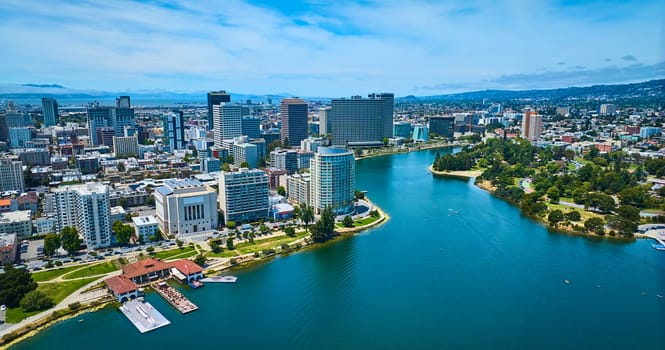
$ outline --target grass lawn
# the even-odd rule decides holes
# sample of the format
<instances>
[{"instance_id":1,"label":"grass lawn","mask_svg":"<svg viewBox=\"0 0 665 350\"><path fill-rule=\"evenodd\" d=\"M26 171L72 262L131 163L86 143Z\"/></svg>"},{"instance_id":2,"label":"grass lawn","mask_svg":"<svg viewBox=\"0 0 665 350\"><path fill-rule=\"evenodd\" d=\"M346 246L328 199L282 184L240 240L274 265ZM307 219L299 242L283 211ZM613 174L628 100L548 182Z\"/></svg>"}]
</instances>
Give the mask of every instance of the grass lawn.
<instances>
[{"instance_id":1,"label":"grass lawn","mask_svg":"<svg viewBox=\"0 0 665 350\"><path fill-rule=\"evenodd\" d=\"M582 224L588 219L592 217L598 217L604 220L604 216L599 214L595 213L579 208L575 208L559 204L554 204L547 202L547 205L550 211L558 209L562 211L564 214L569 212L575 210L579 212L581 216L580 224Z\"/></svg>"},{"instance_id":2,"label":"grass lawn","mask_svg":"<svg viewBox=\"0 0 665 350\"><path fill-rule=\"evenodd\" d=\"M75 270L83 267L88 265L76 265L68 267L45 271L36 272L32 273L32 277L35 282L39 282L48 281Z\"/></svg>"},{"instance_id":3,"label":"grass lawn","mask_svg":"<svg viewBox=\"0 0 665 350\"><path fill-rule=\"evenodd\" d=\"M98 278L86 278L88 279L75 280L66 282L52 283L40 283L37 289L51 297L55 304L59 303L76 290L97 279ZM19 307L18 308L8 309L6 313L6 323L17 323L25 318L39 313L43 311L34 311L26 313Z\"/></svg>"},{"instance_id":4,"label":"grass lawn","mask_svg":"<svg viewBox=\"0 0 665 350\"><path fill-rule=\"evenodd\" d=\"M153 257L164 260L176 257L182 258L194 256L196 255L195 247L191 246L181 248L177 248L158 252L153 255Z\"/></svg>"},{"instance_id":5,"label":"grass lawn","mask_svg":"<svg viewBox=\"0 0 665 350\"><path fill-rule=\"evenodd\" d=\"M360 220L354 221L353 226L356 227L363 226L374 222L378 220L379 218L380 217L375 217L369 216Z\"/></svg>"},{"instance_id":6,"label":"grass lawn","mask_svg":"<svg viewBox=\"0 0 665 350\"><path fill-rule=\"evenodd\" d=\"M229 250L224 247L224 250L218 253L209 252L207 253L207 257L216 257L229 258L238 256L238 252L235 250Z\"/></svg>"},{"instance_id":7,"label":"grass lawn","mask_svg":"<svg viewBox=\"0 0 665 350\"><path fill-rule=\"evenodd\" d=\"M308 235L303 231L301 232L297 232L294 237L286 236L287 235L273 237L258 241L253 242L255 243L244 242L237 245L235 250L242 254L247 254L261 251L265 249L273 248L281 246L283 244L288 244L305 237Z\"/></svg>"},{"instance_id":8,"label":"grass lawn","mask_svg":"<svg viewBox=\"0 0 665 350\"><path fill-rule=\"evenodd\" d=\"M117 260L113 261L107 261L99 264L89 265L80 269L67 274L63 276L63 279L72 279L103 274L110 272L115 271L119 269L119 264Z\"/></svg>"}]
</instances>

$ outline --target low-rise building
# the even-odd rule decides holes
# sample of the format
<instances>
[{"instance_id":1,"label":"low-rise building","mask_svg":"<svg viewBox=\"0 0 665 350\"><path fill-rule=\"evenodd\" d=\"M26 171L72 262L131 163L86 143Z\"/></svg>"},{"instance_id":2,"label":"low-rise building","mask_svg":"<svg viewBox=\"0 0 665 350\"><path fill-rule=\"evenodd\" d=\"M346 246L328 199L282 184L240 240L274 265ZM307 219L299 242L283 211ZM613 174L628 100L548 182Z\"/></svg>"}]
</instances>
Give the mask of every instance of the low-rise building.
<instances>
[{"instance_id":1,"label":"low-rise building","mask_svg":"<svg viewBox=\"0 0 665 350\"><path fill-rule=\"evenodd\" d=\"M157 220L153 215L144 216L132 217L132 219L137 237L142 237L143 240L146 241L150 239L150 237L154 236L159 229Z\"/></svg>"},{"instance_id":2,"label":"low-rise building","mask_svg":"<svg viewBox=\"0 0 665 350\"><path fill-rule=\"evenodd\" d=\"M185 259L181 259L176 261L172 262L172 271L173 275L177 277L181 282L191 282L195 280L199 280L204 277L203 273L203 269L197 264L192 261Z\"/></svg>"},{"instance_id":3,"label":"low-rise building","mask_svg":"<svg viewBox=\"0 0 665 350\"><path fill-rule=\"evenodd\" d=\"M14 264L17 260L17 248L18 242L17 235L13 234L5 234L0 236L0 262L3 266L6 264Z\"/></svg>"},{"instance_id":4,"label":"low-rise building","mask_svg":"<svg viewBox=\"0 0 665 350\"><path fill-rule=\"evenodd\" d=\"M121 222L123 221L127 213L126 212L122 206L115 206L110 208L110 222L111 226L116 222L120 221Z\"/></svg>"},{"instance_id":5,"label":"low-rise building","mask_svg":"<svg viewBox=\"0 0 665 350\"><path fill-rule=\"evenodd\" d=\"M170 274L170 269L172 265L159 259L151 258L147 258L124 266L122 269L122 277L123 277L139 285L148 283L158 279L168 277Z\"/></svg>"},{"instance_id":6,"label":"low-rise building","mask_svg":"<svg viewBox=\"0 0 665 350\"><path fill-rule=\"evenodd\" d=\"M43 235L48 233L52 233L56 231L57 221L56 217L38 217L34 222L35 227L38 235Z\"/></svg>"},{"instance_id":7,"label":"low-rise building","mask_svg":"<svg viewBox=\"0 0 665 350\"><path fill-rule=\"evenodd\" d=\"M32 235L32 224L31 213L28 209L24 211L17 211L1 213L0 216L0 234L16 234L20 238L28 237Z\"/></svg>"},{"instance_id":8,"label":"low-rise building","mask_svg":"<svg viewBox=\"0 0 665 350\"><path fill-rule=\"evenodd\" d=\"M184 179L186 180L174 179L164 180L163 186L157 187L154 193L155 198L156 214L160 229L164 234L171 235L187 234L206 231L216 229L218 225L218 220L216 198L216 191L210 187L196 180Z\"/></svg>"},{"instance_id":9,"label":"low-rise building","mask_svg":"<svg viewBox=\"0 0 665 350\"><path fill-rule=\"evenodd\" d=\"M106 285L109 290L118 301L122 303L138 297L139 295L139 287L131 280L123 276L114 276L104 280Z\"/></svg>"}]
</instances>

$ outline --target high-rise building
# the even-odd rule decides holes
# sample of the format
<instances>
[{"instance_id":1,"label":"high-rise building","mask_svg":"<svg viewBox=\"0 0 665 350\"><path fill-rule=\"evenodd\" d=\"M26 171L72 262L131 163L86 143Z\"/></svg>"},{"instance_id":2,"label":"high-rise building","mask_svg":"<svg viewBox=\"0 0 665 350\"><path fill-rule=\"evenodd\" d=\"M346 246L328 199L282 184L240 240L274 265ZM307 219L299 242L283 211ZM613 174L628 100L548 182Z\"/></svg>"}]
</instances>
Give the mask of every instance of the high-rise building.
<instances>
[{"instance_id":1,"label":"high-rise building","mask_svg":"<svg viewBox=\"0 0 665 350\"><path fill-rule=\"evenodd\" d=\"M218 225L218 221L216 197L216 191L210 187L196 180L184 179L186 180L174 179L164 180L164 185L156 188L154 193L156 209L156 217L161 230L166 234L173 235L184 235L216 229Z\"/></svg>"},{"instance_id":2,"label":"high-rise building","mask_svg":"<svg viewBox=\"0 0 665 350\"><path fill-rule=\"evenodd\" d=\"M369 94L368 99L364 99L359 96L354 96L349 99L333 99L331 104L330 119L332 142L334 146L364 147L383 146L383 138L391 138L393 135L393 119L394 97L392 93Z\"/></svg>"},{"instance_id":3,"label":"high-rise building","mask_svg":"<svg viewBox=\"0 0 665 350\"><path fill-rule=\"evenodd\" d=\"M294 145L299 146L300 142L308 137L308 104L299 98L287 98L283 100L282 98L280 112L282 124L281 133L281 140L283 144Z\"/></svg>"},{"instance_id":4,"label":"high-rise building","mask_svg":"<svg viewBox=\"0 0 665 350\"><path fill-rule=\"evenodd\" d=\"M243 163L247 163L246 167L250 168L250 169L258 167L258 157L257 146L249 142L247 136L241 136L234 139L234 142L231 148L231 152L233 156L234 160L234 165L237 167L242 167Z\"/></svg>"},{"instance_id":5,"label":"high-rise building","mask_svg":"<svg viewBox=\"0 0 665 350\"><path fill-rule=\"evenodd\" d=\"M599 113L602 115L612 115L616 114L617 109L615 104L601 104L599 108Z\"/></svg>"},{"instance_id":6,"label":"high-rise building","mask_svg":"<svg viewBox=\"0 0 665 350\"><path fill-rule=\"evenodd\" d=\"M429 131L434 134L450 139L454 138L455 116L429 116Z\"/></svg>"},{"instance_id":7,"label":"high-rise building","mask_svg":"<svg viewBox=\"0 0 665 350\"><path fill-rule=\"evenodd\" d=\"M128 96L121 96L116 99L116 107L111 109L111 125L114 129L114 136L124 136L124 130L126 126L133 127L135 126L134 110L131 106L130 97Z\"/></svg>"},{"instance_id":8,"label":"high-rise building","mask_svg":"<svg viewBox=\"0 0 665 350\"><path fill-rule=\"evenodd\" d=\"M25 147L27 141L31 141L31 132L30 128L26 127L10 127L9 130L9 135L10 147L15 148L21 147Z\"/></svg>"},{"instance_id":9,"label":"high-rise building","mask_svg":"<svg viewBox=\"0 0 665 350\"><path fill-rule=\"evenodd\" d=\"M212 110L213 108L214 144L217 147L222 147L223 140L228 139L233 139L242 135L242 123L241 106L236 104L223 103L218 105L213 105Z\"/></svg>"},{"instance_id":10,"label":"high-rise building","mask_svg":"<svg viewBox=\"0 0 665 350\"><path fill-rule=\"evenodd\" d=\"M56 188L52 190L54 197L54 203L57 221L57 232L61 231L65 226L75 227L89 250L108 247L111 245L111 229L109 195L109 186L98 183L86 183L88 184L65 186Z\"/></svg>"},{"instance_id":11,"label":"high-rise building","mask_svg":"<svg viewBox=\"0 0 665 350\"><path fill-rule=\"evenodd\" d=\"M169 113L163 116L164 138L164 144L168 146L170 151L186 149L185 136L185 127L183 113L182 111L175 112Z\"/></svg>"},{"instance_id":12,"label":"high-rise building","mask_svg":"<svg viewBox=\"0 0 665 350\"><path fill-rule=\"evenodd\" d=\"M393 126L394 128L394 137L401 137L407 139L411 138L411 131L412 127L411 123L410 123L406 121L400 121L398 122L394 122Z\"/></svg>"},{"instance_id":13,"label":"high-rise building","mask_svg":"<svg viewBox=\"0 0 665 350\"><path fill-rule=\"evenodd\" d=\"M116 107L100 106L98 102L92 103L86 109L88 123L88 127L91 143L94 146L102 144L102 140L99 139L98 129L109 127L113 129L113 136L124 136L125 131L125 127L135 128L134 109L131 107L130 96L120 96L116 101ZM107 146L112 147L110 142Z\"/></svg>"},{"instance_id":14,"label":"high-rise building","mask_svg":"<svg viewBox=\"0 0 665 350\"><path fill-rule=\"evenodd\" d=\"M287 176L287 196L290 200L299 204L303 203L304 204L311 205L311 177L309 173L305 173L303 174L296 174Z\"/></svg>"},{"instance_id":15,"label":"high-rise building","mask_svg":"<svg viewBox=\"0 0 665 350\"><path fill-rule=\"evenodd\" d=\"M248 117L242 117L242 135L248 136L249 138L256 139L260 138L260 119L255 117L251 117L247 116Z\"/></svg>"},{"instance_id":16,"label":"high-rise building","mask_svg":"<svg viewBox=\"0 0 665 350\"><path fill-rule=\"evenodd\" d=\"M13 191L24 192L24 179L23 175L22 162L18 160L13 159L6 157L0 157L0 191Z\"/></svg>"},{"instance_id":17,"label":"high-rise building","mask_svg":"<svg viewBox=\"0 0 665 350\"><path fill-rule=\"evenodd\" d=\"M325 208L329 207L338 215L352 212L354 208L355 184L355 160L352 152L341 148L319 147L312 160L310 168L311 180L311 205L318 214Z\"/></svg>"},{"instance_id":18,"label":"high-rise building","mask_svg":"<svg viewBox=\"0 0 665 350\"><path fill-rule=\"evenodd\" d=\"M522 137L531 140L535 140L539 138L542 132L542 116L537 114L532 111L526 111L523 116L522 125Z\"/></svg>"},{"instance_id":19,"label":"high-rise building","mask_svg":"<svg viewBox=\"0 0 665 350\"><path fill-rule=\"evenodd\" d=\"M277 149L270 152L270 158L271 166L275 168L281 169L286 171L287 175L291 175L298 172L298 153L296 150L284 149Z\"/></svg>"},{"instance_id":20,"label":"high-rise building","mask_svg":"<svg viewBox=\"0 0 665 350\"><path fill-rule=\"evenodd\" d=\"M262 171L257 169L249 170L245 168L241 168L238 172L224 172L220 175L219 190L219 206L224 215L225 223L230 221L239 222L253 222L267 217L270 209L268 185L268 176Z\"/></svg>"},{"instance_id":21,"label":"high-rise building","mask_svg":"<svg viewBox=\"0 0 665 350\"><path fill-rule=\"evenodd\" d=\"M419 124L414 126L413 137L413 141L416 142L427 142L429 139L429 131L427 126Z\"/></svg>"},{"instance_id":22,"label":"high-rise building","mask_svg":"<svg viewBox=\"0 0 665 350\"><path fill-rule=\"evenodd\" d=\"M92 146L96 146L100 144L98 129L111 126L111 116L112 112L110 107L105 107L101 106L97 103L93 103L95 104L90 104L86 110L89 133L91 144Z\"/></svg>"},{"instance_id":23,"label":"high-rise building","mask_svg":"<svg viewBox=\"0 0 665 350\"><path fill-rule=\"evenodd\" d=\"M318 114L319 112L319 135L326 135L330 133L331 133L330 112L330 107L326 107L319 109Z\"/></svg>"},{"instance_id":24,"label":"high-rise building","mask_svg":"<svg viewBox=\"0 0 665 350\"><path fill-rule=\"evenodd\" d=\"M9 142L9 129L13 127L25 127L31 125L30 116L17 111L13 102L10 100L6 111L0 113L0 141Z\"/></svg>"},{"instance_id":25,"label":"high-rise building","mask_svg":"<svg viewBox=\"0 0 665 350\"><path fill-rule=\"evenodd\" d=\"M213 91L208 93L207 96L208 114L207 118L208 122L208 129L212 129L214 125L213 118L213 106L222 103L230 103L230 95L225 92L227 91L222 90L220 91Z\"/></svg>"},{"instance_id":26,"label":"high-rise building","mask_svg":"<svg viewBox=\"0 0 665 350\"><path fill-rule=\"evenodd\" d=\"M136 136L121 137L113 136L113 147L114 153L116 157L121 155L132 156L138 156L139 150L138 140Z\"/></svg>"},{"instance_id":27,"label":"high-rise building","mask_svg":"<svg viewBox=\"0 0 665 350\"><path fill-rule=\"evenodd\" d=\"M111 127L102 127L100 128L96 128L97 144L95 145L103 145L107 146L111 148L113 147L113 137L115 136L115 132L113 128Z\"/></svg>"},{"instance_id":28,"label":"high-rise building","mask_svg":"<svg viewBox=\"0 0 665 350\"><path fill-rule=\"evenodd\" d=\"M53 98L42 98L44 124L46 127L58 124L59 116L57 100Z\"/></svg>"}]
</instances>

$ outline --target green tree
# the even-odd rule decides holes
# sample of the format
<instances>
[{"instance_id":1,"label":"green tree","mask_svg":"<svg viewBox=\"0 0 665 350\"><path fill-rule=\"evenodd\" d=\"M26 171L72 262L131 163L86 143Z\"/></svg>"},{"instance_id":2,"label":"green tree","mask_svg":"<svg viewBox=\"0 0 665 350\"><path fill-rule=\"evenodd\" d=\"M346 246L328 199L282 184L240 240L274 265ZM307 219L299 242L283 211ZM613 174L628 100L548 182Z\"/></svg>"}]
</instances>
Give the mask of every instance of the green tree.
<instances>
[{"instance_id":1,"label":"green tree","mask_svg":"<svg viewBox=\"0 0 665 350\"><path fill-rule=\"evenodd\" d=\"M48 233L44 238L44 254L49 257L54 256L57 250L61 246L60 237L56 234L52 233Z\"/></svg>"},{"instance_id":2,"label":"green tree","mask_svg":"<svg viewBox=\"0 0 665 350\"><path fill-rule=\"evenodd\" d=\"M230 237L226 239L226 243L227 249L231 250L235 249L233 241L233 238Z\"/></svg>"},{"instance_id":3,"label":"green tree","mask_svg":"<svg viewBox=\"0 0 665 350\"><path fill-rule=\"evenodd\" d=\"M232 230L236 228L237 227L237 223L234 221L229 221L226 223L226 227Z\"/></svg>"},{"instance_id":4,"label":"green tree","mask_svg":"<svg viewBox=\"0 0 665 350\"><path fill-rule=\"evenodd\" d=\"M128 244L130 240L134 233L134 231L131 225L124 224L118 221L113 224L113 231L116 237L117 242L122 245Z\"/></svg>"},{"instance_id":5,"label":"green tree","mask_svg":"<svg viewBox=\"0 0 665 350\"><path fill-rule=\"evenodd\" d=\"M585 221L584 226L588 231L594 232L600 235L604 235L604 223L602 219L598 217L591 217Z\"/></svg>"},{"instance_id":6,"label":"green tree","mask_svg":"<svg viewBox=\"0 0 665 350\"><path fill-rule=\"evenodd\" d=\"M560 192L558 187L556 186L552 186L547 189L546 193L548 197L552 203L558 203L560 198Z\"/></svg>"},{"instance_id":7,"label":"green tree","mask_svg":"<svg viewBox=\"0 0 665 350\"><path fill-rule=\"evenodd\" d=\"M205 255L204 254L200 254L196 256L194 260L194 263L201 266L205 264L207 259Z\"/></svg>"},{"instance_id":8,"label":"green tree","mask_svg":"<svg viewBox=\"0 0 665 350\"><path fill-rule=\"evenodd\" d=\"M20 302L20 305L24 312L36 311L48 309L54 305L54 303L52 299L44 293L36 290L32 290L24 295Z\"/></svg>"},{"instance_id":9,"label":"green tree","mask_svg":"<svg viewBox=\"0 0 665 350\"><path fill-rule=\"evenodd\" d=\"M350 215L346 215L344 218L342 224L343 222L344 227L353 227L353 224L354 222Z\"/></svg>"},{"instance_id":10,"label":"green tree","mask_svg":"<svg viewBox=\"0 0 665 350\"><path fill-rule=\"evenodd\" d=\"M581 215L579 211L577 211L573 210L564 214L564 215L567 220L574 221L578 221L581 219Z\"/></svg>"},{"instance_id":11,"label":"green tree","mask_svg":"<svg viewBox=\"0 0 665 350\"><path fill-rule=\"evenodd\" d=\"M365 193L357 189L354 191L354 195L356 199L364 199L365 195Z\"/></svg>"},{"instance_id":12,"label":"green tree","mask_svg":"<svg viewBox=\"0 0 665 350\"><path fill-rule=\"evenodd\" d=\"M307 233L309 229L309 225L314 219L314 217L313 208L305 203L301 203L299 206L300 210L300 218L303 222L305 226L306 231Z\"/></svg>"},{"instance_id":13,"label":"green tree","mask_svg":"<svg viewBox=\"0 0 665 350\"><path fill-rule=\"evenodd\" d=\"M289 226L285 228L284 231L287 236L291 236L291 237L295 236L296 232L295 233L295 228L291 226Z\"/></svg>"},{"instance_id":14,"label":"green tree","mask_svg":"<svg viewBox=\"0 0 665 350\"><path fill-rule=\"evenodd\" d=\"M37 283L33 281L31 274L27 269L16 269L10 264L4 265L4 273L0 274L0 304L4 304L11 308L19 306L20 301L25 294L37 288Z\"/></svg>"},{"instance_id":15,"label":"green tree","mask_svg":"<svg viewBox=\"0 0 665 350\"><path fill-rule=\"evenodd\" d=\"M154 234L149 237L151 238L149 238L151 242L156 242L161 240L163 236L161 230L157 229Z\"/></svg>"},{"instance_id":16,"label":"green tree","mask_svg":"<svg viewBox=\"0 0 665 350\"><path fill-rule=\"evenodd\" d=\"M562 211L557 209L550 212L548 216L548 221L551 226L556 227L558 226L558 223L564 220L564 216Z\"/></svg>"},{"instance_id":17,"label":"green tree","mask_svg":"<svg viewBox=\"0 0 665 350\"><path fill-rule=\"evenodd\" d=\"M67 226L62 229L60 237L62 248L64 248L70 255L79 250L81 246L82 242L79 236L78 232L76 228Z\"/></svg>"},{"instance_id":18,"label":"green tree","mask_svg":"<svg viewBox=\"0 0 665 350\"><path fill-rule=\"evenodd\" d=\"M277 190L278 194L282 196L285 196L286 195L286 191L284 187L283 186L279 186Z\"/></svg>"},{"instance_id":19,"label":"green tree","mask_svg":"<svg viewBox=\"0 0 665 350\"><path fill-rule=\"evenodd\" d=\"M182 240L178 239L176 239L176 243L179 248L182 248L184 246L184 242Z\"/></svg>"},{"instance_id":20,"label":"green tree","mask_svg":"<svg viewBox=\"0 0 665 350\"><path fill-rule=\"evenodd\" d=\"M250 167L248 162L246 161L245 161L241 163L240 167L243 168L248 168Z\"/></svg>"},{"instance_id":21,"label":"green tree","mask_svg":"<svg viewBox=\"0 0 665 350\"><path fill-rule=\"evenodd\" d=\"M218 241L216 240L212 240L209 245L213 253L217 253L221 252L221 248Z\"/></svg>"},{"instance_id":22,"label":"green tree","mask_svg":"<svg viewBox=\"0 0 665 350\"><path fill-rule=\"evenodd\" d=\"M327 207L321 212L320 219L313 225L312 230L312 237L315 242L323 242L327 240L334 230L334 216L333 212L331 208Z\"/></svg>"}]
</instances>

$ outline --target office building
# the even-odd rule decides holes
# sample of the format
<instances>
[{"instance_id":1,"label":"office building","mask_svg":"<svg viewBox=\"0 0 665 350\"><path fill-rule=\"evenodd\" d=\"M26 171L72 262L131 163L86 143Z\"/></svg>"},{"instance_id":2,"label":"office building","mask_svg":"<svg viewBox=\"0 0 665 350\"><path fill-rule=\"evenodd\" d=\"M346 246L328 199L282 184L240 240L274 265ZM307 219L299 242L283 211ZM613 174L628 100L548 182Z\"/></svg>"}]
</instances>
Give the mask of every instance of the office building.
<instances>
[{"instance_id":1,"label":"office building","mask_svg":"<svg viewBox=\"0 0 665 350\"><path fill-rule=\"evenodd\" d=\"M430 133L449 139L454 139L455 116L429 116L429 129Z\"/></svg>"},{"instance_id":2,"label":"office building","mask_svg":"<svg viewBox=\"0 0 665 350\"><path fill-rule=\"evenodd\" d=\"M429 139L429 131L427 126L425 125L416 125L414 126L413 137L413 141L416 142L427 142Z\"/></svg>"},{"instance_id":3,"label":"office building","mask_svg":"<svg viewBox=\"0 0 665 350\"><path fill-rule=\"evenodd\" d=\"M0 113L0 141L9 141L9 129L15 127L24 127L32 125L29 115L25 115L17 111L16 111L14 103L10 100L6 111Z\"/></svg>"},{"instance_id":4,"label":"office building","mask_svg":"<svg viewBox=\"0 0 665 350\"><path fill-rule=\"evenodd\" d=\"M298 172L298 153L296 150L284 149L274 149L270 154L270 162L272 167L285 170L288 176Z\"/></svg>"},{"instance_id":5,"label":"office building","mask_svg":"<svg viewBox=\"0 0 665 350\"><path fill-rule=\"evenodd\" d=\"M169 151L181 150L186 148L185 135L185 123L182 110L163 115L164 140L164 144L168 146Z\"/></svg>"},{"instance_id":6,"label":"office building","mask_svg":"<svg viewBox=\"0 0 665 350\"><path fill-rule=\"evenodd\" d=\"M327 141L326 139L322 137L318 138L314 137L311 137L302 141L301 140L300 147L301 151L308 152L316 152L316 151L319 146L324 146Z\"/></svg>"},{"instance_id":7,"label":"office building","mask_svg":"<svg viewBox=\"0 0 665 350\"><path fill-rule=\"evenodd\" d=\"M236 104L223 103L218 105L213 105L212 110L213 108L214 143L216 147L222 147L223 140L233 139L242 135L242 123L241 106Z\"/></svg>"},{"instance_id":8,"label":"office building","mask_svg":"<svg viewBox=\"0 0 665 350\"><path fill-rule=\"evenodd\" d=\"M156 234L159 229L158 223L156 219L153 215L144 216L132 217L132 221L135 229L135 233L137 237L141 237L144 242L150 241L150 238Z\"/></svg>"},{"instance_id":9,"label":"office building","mask_svg":"<svg viewBox=\"0 0 665 350\"><path fill-rule=\"evenodd\" d=\"M282 144L288 147L287 145L300 145L300 142L308 137L308 105L302 99L296 98L286 98L281 101L280 113L282 122L281 135Z\"/></svg>"},{"instance_id":10,"label":"office building","mask_svg":"<svg viewBox=\"0 0 665 350\"><path fill-rule=\"evenodd\" d=\"M112 148L113 148L113 139L115 135L115 130L111 127L101 127L96 129L97 139L97 146L102 145Z\"/></svg>"},{"instance_id":11,"label":"office building","mask_svg":"<svg viewBox=\"0 0 665 350\"><path fill-rule=\"evenodd\" d=\"M354 210L355 184L355 161L353 153L345 149L339 148L319 147L312 160L310 168L311 180L311 196L310 194L311 205L316 213L320 213L324 208L329 207L338 215L350 213Z\"/></svg>"},{"instance_id":12,"label":"office building","mask_svg":"<svg viewBox=\"0 0 665 350\"><path fill-rule=\"evenodd\" d=\"M9 144L11 148L25 147L27 142L31 140L31 129L27 127L10 127L9 130Z\"/></svg>"},{"instance_id":13,"label":"office building","mask_svg":"<svg viewBox=\"0 0 665 350\"><path fill-rule=\"evenodd\" d=\"M532 111L525 111L522 122L522 137L531 140L535 140L539 138L542 132L542 116L537 114Z\"/></svg>"},{"instance_id":14,"label":"office building","mask_svg":"<svg viewBox=\"0 0 665 350\"><path fill-rule=\"evenodd\" d=\"M196 180L190 180L170 179L164 181L163 186L157 187L154 193L156 209L156 215L159 226L163 233L169 235L184 235L217 229L218 223L216 196L216 191L210 187Z\"/></svg>"},{"instance_id":15,"label":"office building","mask_svg":"<svg viewBox=\"0 0 665 350\"><path fill-rule=\"evenodd\" d=\"M57 124L59 120L59 114L57 100L53 98L42 98L43 114L44 122L44 126L49 127L47 126L52 126Z\"/></svg>"},{"instance_id":16,"label":"office building","mask_svg":"<svg viewBox=\"0 0 665 350\"><path fill-rule=\"evenodd\" d=\"M247 117L242 117L241 128L242 126L242 135L248 136L251 139L256 139L260 138L260 118L245 116Z\"/></svg>"},{"instance_id":17,"label":"office building","mask_svg":"<svg viewBox=\"0 0 665 350\"><path fill-rule=\"evenodd\" d=\"M59 232L65 227L75 227L89 250L108 247L111 245L111 216L109 198L109 186L99 183L85 183L87 184L64 186L52 190L57 221L57 232Z\"/></svg>"},{"instance_id":18,"label":"office building","mask_svg":"<svg viewBox=\"0 0 665 350\"><path fill-rule=\"evenodd\" d=\"M394 137L401 137L407 139L411 138L411 133L412 125L408 122L404 121L400 121L398 122L394 122L393 126L394 130Z\"/></svg>"},{"instance_id":19,"label":"office building","mask_svg":"<svg viewBox=\"0 0 665 350\"><path fill-rule=\"evenodd\" d=\"M126 156L138 156L139 150L138 140L136 136L121 137L113 136L113 147L114 153L116 157L121 155Z\"/></svg>"},{"instance_id":20,"label":"office building","mask_svg":"<svg viewBox=\"0 0 665 350\"><path fill-rule=\"evenodd\" d=\"M319 118L319 135L326 135L331 133L330 112L330 107L326 107L318 110Z\"/></svg>"},{"instance_id":21,"label":"office building","mask_svg":"<svg viewBox=\"0 0 665 350\"><path fill-rule=\"evenodd\" d=\"M112 148L112 136L124 136L126 127L135 128L134 109L131 107L130 96L120 96L116 101L115 107L101 106L96 102L88 105L86 110L88 123L88 129L92 147L93 146L104 144ZM100 128L110 128L113 132L108 139L102 140L98 131ZM108 141L107 144L102 142Z\"/></svg>"},{"instance_id":22,"label":"office building","mask_svg":"<svg viewBox=\"0 0 665 350\"><path fill-rule=\"evenodd\" d=\"M24 192L24 181L22 165L21 161L6 157L0 157L0 191L13 191Z\"/></svg>"},{"instance_id":23,"label":"office building","mask_svg":"<svg viewBox=\"0 0 665 350\"><path fill-rule=\"evenodd\" d=\"M616 114L617 109L615 104L601 104L599 108L599 113L602 115L612 115Z\"/></svg>"},{"instance_id":24,"label":"office building","mask_svg":"<svg viewBox=\"0 0 665 350\"><path fill-rule=\"evenodd\" d=\"M643 139L648 139L654 136L658 135L662 135L662 128L658 127L641 127L639 133L640 137Z\"/></svg>"},{"instance_id":25,"label":"office building","mask_svg":"<svg viewBox=\"0 0 665 350\"><path fill-rule=\"evenodd\" d=\"M298 174L290 175L287 178L287 197L292 201L298 204L305 204L310 205L311 203L310 199L311 191L311 177L309 173L302 174Z\"/></svg>"},{"instance_id":26,"label":"office building","mask_svg":"<svg viewBox=\"0 0 665 350\"><path fill-rule=\"evenodd\" d=\"M269 202L268 177L263 171L255 169L249 170L245 168L241 168L238 172L222 172L220 176L219 189L219 202L220 210L223 212L225 223L232 221L239 223L244 222L253 222L258 220L267 218L270 208Z\"/></svg>"},{"instance_id":27,"label":"office building","mask_svg":"<svg viewBox=\"0 0 665 350\"><path fill-rule=\"evenodd\" d=\"M310 166L310 162L312 158L313 160L314 154L314 152L298 151L298 170L304 169L308 169Z\"/></svg>"},{"instance_id":28,"label":"office building","mask_svg":"<svg viewBox=\"0 0 665 350\"><path fill-rule=\"evenodd\" d=\"M358 96L354 96L349 99L333 99L331 104L330 119L332 139L332 145L337 146L360 147L378 147L383 146L383 139L393 137L393 118L394 96L392 93L382 93L378 94L370 94L366 100Z\"/></svg>"},{"instance_id":29,"label":"office building","mask_svg":"<svg viewBox=\"0 0 665 350\"><path fill-rule=\"evenodd\" d=\"M213 106L218 105L222 103L230 103L230 95L225 92L227 91L222 90L220 91L213 91L208 93L207 96L208 115L207 116L208 126L208 130L212 128L214 124L213 119Z\"/></svg>"},{"instance_id":30,"label":"office building","mask_svg":"<svg viewBox=\"0 0 665 350\"><path fill-rule=\"evenodd\" d=\"M242 136L234 139L231 151L234 161L234 165L237 167L243 167L243 163L247 163L245 167L252 169L258 167L258 157L257 146L249 142L246 136Z\"/></svg>"},{"instance_id":31,"label":"office building","mask_svg":"<svg viewBox=\"0 0 665 350\"><path fill-rule=\"evenodd\" d=\"M111 109L111 127L113 127L115 136L123 136L125 127L127 126L131 127L135 127L134 109L131 107L130 96L121 96L116 99L116 107Z\"/></svg>"},{"instance_id":32,"label":"office building","mask_svg":"<svg viewBox=\"0 0 665 350\"><path fill-rule=\"evenodd\" d=\"M0 213L0 236L7 234L15 234L21 239L32 235L32 229L31 210L24 210L22 211L15 211Z\"/></svg>"}]
</instances>

